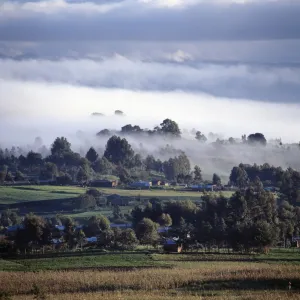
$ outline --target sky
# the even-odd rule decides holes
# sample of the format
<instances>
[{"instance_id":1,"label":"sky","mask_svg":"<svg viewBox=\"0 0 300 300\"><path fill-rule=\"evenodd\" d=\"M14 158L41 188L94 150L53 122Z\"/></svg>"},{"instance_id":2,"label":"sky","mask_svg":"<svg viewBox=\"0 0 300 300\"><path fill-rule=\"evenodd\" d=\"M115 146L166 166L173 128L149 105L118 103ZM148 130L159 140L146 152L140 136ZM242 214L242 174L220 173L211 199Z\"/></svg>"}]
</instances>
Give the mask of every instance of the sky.
<instances>
[{"instance_id":1,"label":"sky","mask_svg":"<svg viewBox=\"0 0 300 300\"><path fill-rule=\"evenodd\" d=\"M216 132L226 137L263 132L268 139L281 137L285 142L298 142L300 138L299 124L300 96L300 0L116 0L74 1L55 0L11 1L1 0L0 5L0 145L23 143L37 135L46 135L50 139L58 135L71 135L81 129L93 134L104 128L120 128L124 122L150 127L157 125L165 118L175 119L182 128L197 128L205 133ZM103 112L107 117L94 121L89 117L92 112ZM116 109L122 109L126 114L126 119L116 119L113 115Z\"/></svg>"}]
</instances>

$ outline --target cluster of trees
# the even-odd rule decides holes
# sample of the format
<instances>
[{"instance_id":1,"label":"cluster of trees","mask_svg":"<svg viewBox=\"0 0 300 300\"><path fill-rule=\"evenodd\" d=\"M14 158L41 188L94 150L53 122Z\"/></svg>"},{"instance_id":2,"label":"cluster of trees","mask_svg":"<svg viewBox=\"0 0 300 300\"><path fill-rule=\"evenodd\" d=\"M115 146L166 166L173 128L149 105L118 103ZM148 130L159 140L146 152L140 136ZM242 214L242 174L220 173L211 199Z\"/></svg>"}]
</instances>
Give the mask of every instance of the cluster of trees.
<instances>
[{"instance_id":1,"label":"cluster of trees","mask_svg":"<svg viewBox=\"0 0 300 300\"><path fill-rule=\"evenodd\" d=\"M50 219L45 219L39 216L33 214L29 214L25 216L23 221L19 222L19 228L14 235L8 237L0 242L2 251L6 252L10 251L14 252L18 251L23 252L27 250L31 250L54 245L58 248L62 248L71 250L79 247L81 248L87 245L86 237L97 237L97 239L94 243L97 247L102 248L125 250L132 250L138 245L139 241L136 236L135 231L129 228L123 229L115 228L111 229L109 220L104 216L100 215L91 217L88 221L87 225L81 226L77 226L73 219L69 217L61 216L54 217ZM59 229L56 225L63 226L63 230Z\"/></svg>"},{"instance_id":2,"label":"cluster of trees","mask_svg":"<svg viewBox=\"0 0 300 300\"><path fill-rule=\"evenodd\" d=\"M142 129L140 126L136 125L127 124L121 128L121 131L117 132L119 134L139 134L144 133L150 135L167 135L171 137L180 137L181 135L181 131L178 124L174 121L170 119L165 119L160 125L153 128L153 130L146 129ZM111 132L111 131L107 129L104 129L97 133L98 136L112 135L116 133L115 132Z\"/></svg>"},{"instance_id":3,"label":"cluster of trees","mask_svg":"<svg viewBox=\"0 0 300 300\"><path fill-rule=\"evenodd\" d=\"M161 135L176 138L180 138L182 133L177 123L170 119L165 119L160 125L155 127L153 130L143 129L136 125L129 124L122 127L121 131L113 133L107 129L100 131L98 135L108 136L108 139L104 153L99 153L92 147L88 150L86 154L82 155L73 151L70 142L64 137L57 137L49 150L44 146L41 138L36 138L35 142L33 146L34 150L26 152L19 148L13 147L9 150L0 148L0 184L4 182L19 181L25 180L38 176L39 180L52 180L63 185L75 182L83 183L92 178L96 179L104 175L114 175L120 177L121 181L127 183L136 179L148 179L151 171L159 173L169 180L176 181L182 183L189 183L202 181L201 172L199 167L192 172L190 161L183 151L174 151L168 144L163 151L169 153L171 158L166 161L159 160L150 155L144 158L139 154L135 153L132 147L122 135L127 134L136 134L145 133L148 135ZM242 138L242 143L266 145L266 140L262 133L255 133L248 136L244 135ZM194 130L195 139L201 142L207 142L206 136L199 131ZM237 142L231 137L228 141L222 141L217 139L215 143L220 144L228 143L233 144ZM217 138L210 134L210 138Z\"/></svg>"},{"instance_id":4,"label":"cluster of trees","mask_svg":"<svg viewBox=\"0 0 300 300\"><path fill-rule=\"evenodd\" d=\"M245 188L252 184L251 183L259 181L264 186L277 188L281 195L281 200L285 200L294 205L300 200L300 172L296 171L291 168L284 170L280 167L276 167L268 165L267 163L260 166L256 164L252 165L248 165L242 164L233 168L230 175L230 183L241 188Z\"/></svg>"},{"instance_id":5,"label":"cluster of trees","mask_svg":"<svg viewBox=\"0 0 300 300\"><path fill-rule=\"evenodd\" d=\"M142 158L140 154L135 153L132 147L126 139L119 136L114 135L108 139L104 152L102 157L92 146L83 157L78 153L72 151L70 142L64 137L57 137L50 148L51 154L44 157L40 153L31 151L25 156L22 154L16 157L16 153L7 151L4 152L0 150L0 184L4 182L20 181L32 178L38 176L39 180L44 180L55 181L57 184L64 185L72 184L74 182L84 183L90 179L96 179L101 177L101 175L114 175L120 178L121 182L126 184L136 180L149 179L151 171L159 173L166 178L180 183L184 183L198 182L202 181L201 169L197 165L192 173L191 169L191 165L187 156L182 152L166 161L155 159L152 155Z\"/></svg>"},{"instance_id":6,"label":"cluster of trees","mask_svg":"<svg viewBox=\"0 0 300 300\"><path fill-rule=\"evenodd\" d=\"M244 192L237 192L229 199L221 196L215 197L209 195L205 196L202 203L198 205L190 201L173 201L163 204L157 199L152 199L144 209L137 207L132 211L132 218L134 226L138 226L142 220L149 219L154 222L164 226L172 224L172 228L168 233L169 236L179 238L179 243L183 244L185 248L204 247L209 249L226 247L238 251L262 250L267 247L281 243L286 246L291 245L293 236L298 236L300 232L300 208L292 206L286 201L282 201L277 205L274 195L270 192L265 191L258 185L246 189Z\"/></svg>"},{"instance_id":7,"label":"cluster of trees","mask_svg":"<svg viewBox=\"0 0 300 300\"><path fill-rule=\"evenodd\" d=\"M104 129L98 132L96 136L111 136L116 134L119 135L144 134L151 136L156 135L161 135L176 138L181 138L182 132L177 122L170 119L165 119L160 125L153 128L152 130L148 129L144 129L137 125L128 124L122 127L120 131L112 131L108 129ZM247 136L243 134L241 141L250 145L260 145L264 146L268 143L265 137L262 133L254 133ZM230 138L226 141L215 137L213 133L209 133L209 137L216 140L216 143L223 144L227 143L229 144L233 144L237 143L236 139ZM195 139L201 142L205 143L208 139L201 131L194 130L192 131L195 135Z\"/></svg>"},{"instance_id":8,"label":"cluster of trees","mask_svg":"<svg viewBox=\"0 0 300 300\"><path fill-rule=\"evenodd\" d=\"M222 196L205 195L202 200L197 203L187 200L162 202L154 197L144 207L136 206L127 217L127 221L132 221L132 229L111 228L109 220L103 216L95 216L90 218L86 225L78 227L70 217L60 216L49 219L44 219L31 213L21 220L16 214L8 211L2 213L0 220L2 227L14 224L23 224L15 235L6 242L6 250L23 250L50 245L53 239L60 239L65 247L72 249L85 246L85 237L97 237L96 244L99 248L133 250L138 244L157 245L167 238L176 238L185 249L198 248L212 249L217 248L227 248L236 251L259 251L281 242L285 246L291 246L293 236L298 236L300 232L300 207L296 207L283 200L277 201L272 193L264 190L258 181L250 187L243 191L238 191L229 199ZM120 210L116 208L114 212L114 218L120 218ZM160 233L159 227L169 227L169 230ZM64 225L63 231L59 230L54 225Z\"/></svg>"}]
</instances>

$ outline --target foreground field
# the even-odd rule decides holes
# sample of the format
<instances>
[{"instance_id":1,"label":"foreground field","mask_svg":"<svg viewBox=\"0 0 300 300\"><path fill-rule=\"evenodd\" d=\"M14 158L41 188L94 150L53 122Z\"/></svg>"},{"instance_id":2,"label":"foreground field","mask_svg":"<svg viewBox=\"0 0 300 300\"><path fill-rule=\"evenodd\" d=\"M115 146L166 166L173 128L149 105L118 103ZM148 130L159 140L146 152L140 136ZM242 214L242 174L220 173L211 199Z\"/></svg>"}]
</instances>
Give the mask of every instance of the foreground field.
<instances>
[{"instance_id":1,"label":"foreground field","mask_svg":"<svg viewBox=\"0 0 300 300\"><path fill-rule=\"evenodd\" d=\"M146 300L177 300L181 299L188 300L247 300L278 300L289 299L296 300L300 299L300 294L293 292L272 292L268 291L258 292L248 291L238 294L234 294L230 291L224 291L220 294L212 292L206 295L193 293L159 292L144 292L134 291L130 292L126 291L127 292L122 292L80 293L72 294L74 293L65 294L61 294L49 295L46 299L53 300L100 300L137 300L141 299ZM23 295L14 297L13 299L18 300L24 299L25 300L32 300L32 296L27 296Z\"/></svg>"},{"instance_id":2,"label":"foreground field","mask_svg":"<svg viewBox=\"0 0 300 300\"><path fill-rule=\"evenodd\" d=\"M299 252L281 251L272 253L271 257L266 255L260 256L226 255L178 254L174 255L158 254L130 254L116 255L110 254L91 257L89 263L86 257L71 260L67 261L71 270L59 270L61 265L66 263L66 258L42 260L13 261L4 263L28 266L27 272L11 271L0 271L1 290L13 295L15 299L32 299L32 288L35 284L41 291L45 292L49 299L84 299L88 300L99 299L105 299L109 300L122 299L130 300L137 299L167 299L182 299L186 300L195 299L262 299L267 300L288 299L300 299L300 265L294 263L299 257ZM92 265L94 269L76 269L80 263L82 267ZM53 267L48 271L42 266L46 264L51 265L51 260ZM128 269L121 267L127 265L137 267ZM106 269L97 269L101 265L109 268ZM150 264L154 269L144 268ZM291 291L287 289L291 281ZM36 271L31 272L33 264ZM114 266L120 269L109 269ZM10 270L18 270L16 266Z\"/></svg>"},{"instance_id":3,"label":"foreground field","mask_svg":"<svg viewBox=\"0 0 300 300\"><path fill-rule=\"evenodd\" d=\"M64 257L47 258L25 259L4 260L0 260L0 271L34 271L57 270L79 269L102 268L119 268L150 267L158 267L163 265L163 262L159 260L155 260L151 255L137 253L131 254L121 254L123 253L109 254L103 253L101 254L92 252L88 255L86 254L82 256L79 253L78 256Z\"/></svg>"}]
</instances>

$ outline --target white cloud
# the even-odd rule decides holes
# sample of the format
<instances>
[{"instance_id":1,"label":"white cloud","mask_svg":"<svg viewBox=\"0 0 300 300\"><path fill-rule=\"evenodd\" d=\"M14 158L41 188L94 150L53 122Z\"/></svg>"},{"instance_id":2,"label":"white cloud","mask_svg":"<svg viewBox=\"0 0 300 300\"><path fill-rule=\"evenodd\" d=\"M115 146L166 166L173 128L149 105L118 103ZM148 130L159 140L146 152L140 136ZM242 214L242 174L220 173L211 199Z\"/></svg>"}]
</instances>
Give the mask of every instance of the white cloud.
<instances>
[{"instance_id":1,"label":"white cloud","mask_svg":"<svg viewBox=\"0 0 300 300\"><path fill-rule=\"evenodd\" d=\"M181 50L178 50L178 51L166 55L166 58L173 61L178 62L183 62L191 60L193 60L193 59L192 55Z\"/></svg>"},{"instance_id":2,"label":"white cloud","mask_svg":"<svg viewBox=\"0 0 300 300\"><path fill-rule=\"evenodd\" d=\"M8 2L6 1L0 4L0 15L4 18L22 16L22 14L30 13L35 14L40 14L42 13L47 15L51 14L55 14L64 12L69 13L84 14L86 13L99 14L107 13L112 10L126 6L126 2L115 2L107 4L99 4L92 2L88 2L70 3L63 0L50 0L46 1L26 2Z\"/></svg>"},{"instance_id":3,"label":"white cloud","mask_svg":"<svg viewBox=\"0 0 300 300\"><path fill-rule=\"evenodd\" d=\"M166 55L167 59L171 59L180 63L172 63L164 61L130 59L119 54L97 61L89 59L74 60L70 59L52 60L22 60L0 59L0 78L7 80L16 80L60 83L86 86L140 90L168 91L177 90L203 92L226 97L235 97L271 101L278 100L294 101L300 87L300 67L278 66L250 65L245 64L207 63L196 61L190 61L191 55L179 51L170 55Z\"/></svg>"},{"instance_id":4,"label":"white cloud","mask_svg":"<svg viewBox=\"0 0 300 300\"><path fill-rule=\"evenodd\" d=\"M99 119L98 126L94 123L87 126L87 118L93 112L100 112L110 116L117 109L123 110L131 122L145 126L156 125L165 118L169 117L178 121L181 127L200 128L206 133L210 131L221 132L227 136L239 136L244 133L263 131L268 138L280 136L293 141L300 139L299 133L297 129L300 125L299 117L300 109L299 105L278 104L254 102L249 100L220 98L200 93L167 92L169 93L132 91L117 89L100 89L72 86L64 84L50 84L30 82L6 81L0 81L0 100L1 122L10 123L6 127L0 126L3 130L0 139L10 138L10 126L25 128L41 128L48 124L59 129L63 133L69 123L73 133L80 129L93 128L93 132L108 127L121 127L126 121L122 120L116 123L113 119L111 123L106 119ZM60 126L65 123L66 127Z\"/></svg>"}]
</instances>

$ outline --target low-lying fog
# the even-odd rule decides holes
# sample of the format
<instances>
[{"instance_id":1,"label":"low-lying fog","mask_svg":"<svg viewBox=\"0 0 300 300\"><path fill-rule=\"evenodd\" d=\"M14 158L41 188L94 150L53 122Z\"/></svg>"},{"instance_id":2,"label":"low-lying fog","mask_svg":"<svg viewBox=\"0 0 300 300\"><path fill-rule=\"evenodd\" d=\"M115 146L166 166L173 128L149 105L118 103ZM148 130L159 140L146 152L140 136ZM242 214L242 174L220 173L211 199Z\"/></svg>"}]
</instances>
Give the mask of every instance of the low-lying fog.
<instances>
[{"instance_id":1,"label":"low-lying fog","mask_svg":"<svg viewBox=\"0 0 300 300\"><path fill-rule=\"evenodd\" d=\"M269 144L265 149L242 145L215 146L211 144L217 137L226 139L230 137L239 138L244 134L262 132L268 140L275 138L282 138L283 143L298 142L300 138L298 129L300 121L298 117L299 111L298 105L292 104L287 105L283 104L262 103L248 100L219 98L199 93L175 92L149 92L81 87L63 84L51 84L31 82L0 81L0 98L6 100L0 102L1 117L0 122L1 147L21 146L25 149L31 149L36 136L42 137L44 143L47 148L57 136L66 136L71 142L74 150L83 153L92 145L101 153L105 147L108 137L96 137L96 133L103 129L119 130L123 126L127 124L138 125L143 128L152 128L162 122L166 118L171 118L178 123L183 132L183 139L170 141L159 137L127 136L134 149L144 155L149 154L165 159L178 153L170 151L163 153L160 149L169 144L176 149L184 150L193 164L199 164L202 168L205 175L210 176L214 171L226 177L233 166L242 163L255 163L262 164L266 162L278 166L300 168L299 158L300 151L296 145L287 150L287 146L280 147ZM205 144L199 143L191 132L193 128L202 132L209 138L209 133L212 132L219 135L209 139ZM126 116L114 116L114 110L122 110ZM93 112L101 113L105 116L91 117Z\"/></svg>"}]
</instances>

